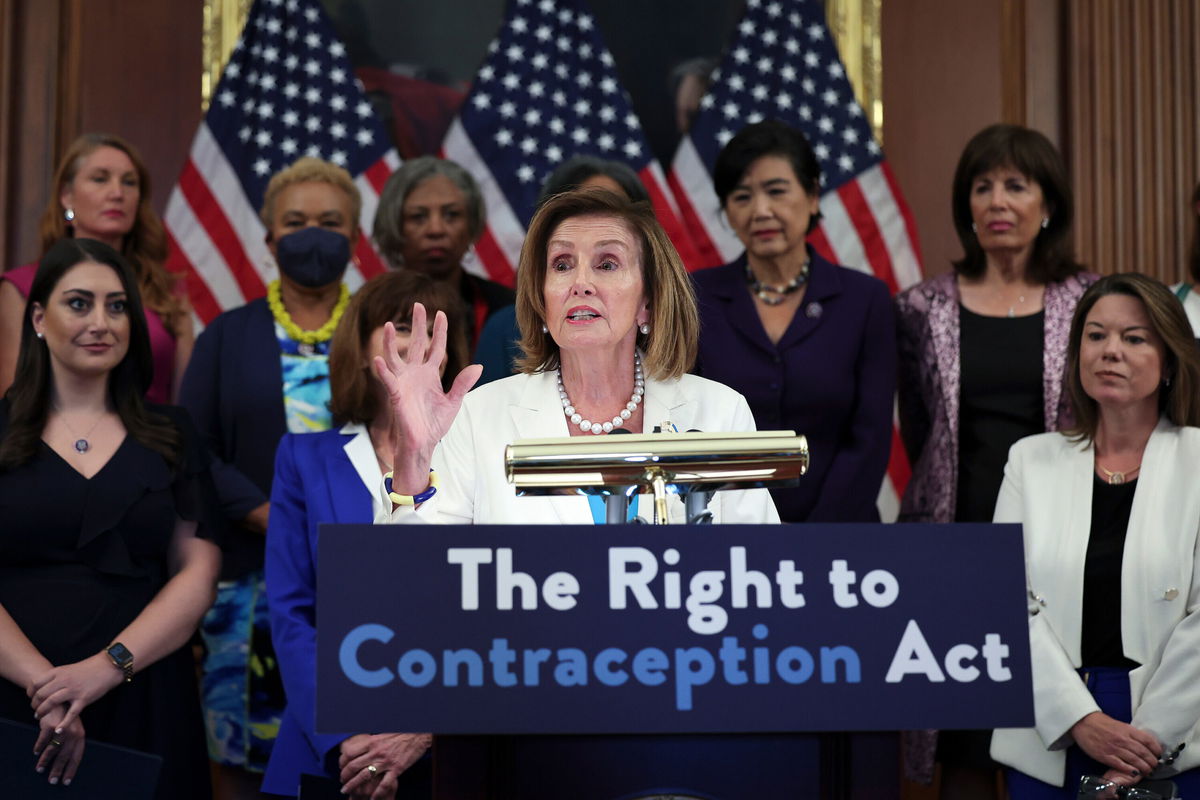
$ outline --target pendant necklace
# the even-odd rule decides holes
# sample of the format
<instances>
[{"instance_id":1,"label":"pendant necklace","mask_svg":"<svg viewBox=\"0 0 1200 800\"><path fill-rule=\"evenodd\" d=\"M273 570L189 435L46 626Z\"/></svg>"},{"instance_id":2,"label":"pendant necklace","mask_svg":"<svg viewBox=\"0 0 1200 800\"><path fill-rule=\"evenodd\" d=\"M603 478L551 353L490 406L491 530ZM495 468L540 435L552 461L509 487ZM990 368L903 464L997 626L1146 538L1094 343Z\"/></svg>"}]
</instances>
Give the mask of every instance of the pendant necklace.
<instances>
[{"instance_id":1,"label":"pendant necklace","mask_svg":"<svg viewBox=\"0 0 1200 800\"><path fill-rule=\"evenodd\" d=\"M1007 318L1011 319L1015 317L1015 313L1014 304L1010 304L1007 314ZM1024 295L1019 295L1017 299L1016 305L1023 305L1025 301Z\"/></svg>"},{"instance_id":2,"label":"pendant necklace","mask_svg":"<svg viewBox=\"0 0 1200 800\"><path fill-rule=\"evenodd\" d=\"M1125 483L1132 474L1140 471L1140 463L1131 469L1124 471L1111 471L1098 464L1096 465L1104 475L1110 485L1117 485Z\"/></svg>"},{"instance_id":3,"label":"pendant necklace","mask_svg":"<svg viewBox=\"0 0 1200 800\"><path fill-rule=\"evenodd\" d=\"M807 257L798 274L785 285L774 285L763 282L756 277L750 266L748 260L746 264L746 279L751 291L759 300L768 305L780 305L785 299L787 295L796 291L806 284L809 276L810 261Z\"/></svg>"},{"instance_id":4,"label":"pendant necklace","mask_svg":"<svg viewBox=\"0 0 1200 800\"><path fill-rule=\"evenodd\" d=\"M83 454L87 453L91 447L88 437L92 434L104 417L107 412L103 412L84 435L80 436L76 430L70 425L61 409L55 405L54 407L63 423L74 436L78 437L73 444L74 448L78 453Z\"/></svg>"}]
</instances>

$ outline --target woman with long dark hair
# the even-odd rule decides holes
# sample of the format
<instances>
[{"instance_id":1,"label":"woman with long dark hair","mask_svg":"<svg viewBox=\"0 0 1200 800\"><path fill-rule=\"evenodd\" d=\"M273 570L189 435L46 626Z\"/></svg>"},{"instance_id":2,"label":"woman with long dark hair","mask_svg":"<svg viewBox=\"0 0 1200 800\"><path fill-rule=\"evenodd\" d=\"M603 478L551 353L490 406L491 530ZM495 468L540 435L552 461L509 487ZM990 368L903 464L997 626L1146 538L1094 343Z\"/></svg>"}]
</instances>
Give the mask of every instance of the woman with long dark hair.
<instances>
[{"instance_id":1,"label":"woman with long dark hair","mask_svg":"<svg viewBox=\"0 0 1200 800\"><path fill-rule=\"evenodd\" d=\"M0 406L0 630L0 716L23 721L38 715L37 764L51 782L70 783L83 755L85 736L162 755L159 798L207 797L208 782L194 670L186 645L213 596L220 555L211 538L221 525L208 519L215 502L206 457L186 414L176 408L146 404L143 398L151 376L151 347L136 278L125 260L107 244L85 239L64 239L49 248L36 273L23 320L16 379Z\"/></svg>"}]
</instances>

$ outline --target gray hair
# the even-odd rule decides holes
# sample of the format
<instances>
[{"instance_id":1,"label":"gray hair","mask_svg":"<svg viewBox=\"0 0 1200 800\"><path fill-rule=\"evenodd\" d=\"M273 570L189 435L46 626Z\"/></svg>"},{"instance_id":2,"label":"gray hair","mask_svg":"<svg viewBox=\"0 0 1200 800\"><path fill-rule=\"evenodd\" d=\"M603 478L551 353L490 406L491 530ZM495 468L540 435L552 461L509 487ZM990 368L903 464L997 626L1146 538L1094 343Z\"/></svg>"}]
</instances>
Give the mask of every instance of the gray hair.
<instances>
[{"instance_id":1,"label":"gray hair","mask_svg":"<svg viewBox=\"0 0 1200 800\"><path fill-rule=\"evenodd\" d=\"M444 176L462 191L466 202L470 241L475 242L481 234L486 223L486 213L481 191L473 177L456 162L431 156L421 156L407 161L389 177L383 189L375 215L372 234L375 244L386 261L393 267L401 267L404 242L403 229L403 207L408 195L420 184L435 176Z\"/></svg>"}]
</instances>

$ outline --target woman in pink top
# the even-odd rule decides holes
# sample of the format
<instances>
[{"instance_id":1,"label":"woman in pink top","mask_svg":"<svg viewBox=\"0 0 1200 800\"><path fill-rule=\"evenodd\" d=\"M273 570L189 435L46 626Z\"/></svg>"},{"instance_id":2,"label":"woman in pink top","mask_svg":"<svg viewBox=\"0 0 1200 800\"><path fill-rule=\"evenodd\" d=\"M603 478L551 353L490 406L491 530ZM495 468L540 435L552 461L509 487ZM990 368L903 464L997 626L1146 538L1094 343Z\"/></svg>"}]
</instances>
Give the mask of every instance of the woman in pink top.
<instances>
[{"instance_id":1,"label":"woman in pink top","mask_svg":"<svg viewBox=\"0 0 1200 800\"><path fill-rule=\"evenodd\" d=\"M59 165L53 183L58 193L49 200L39 225L43 251L63 236L100 240L122 253L135 270L146 310L153 357L154 376L146 397L153 402L171 403L195 342L190 306L176 279L163 265L167 254L166 232L151 205L149 174L137 150L120 138L111 134L89 133L72 142ZM0 396L14 380L20 329L26 298L36 270L36 262L0 274Z\"/></svg>"}]
</instances>

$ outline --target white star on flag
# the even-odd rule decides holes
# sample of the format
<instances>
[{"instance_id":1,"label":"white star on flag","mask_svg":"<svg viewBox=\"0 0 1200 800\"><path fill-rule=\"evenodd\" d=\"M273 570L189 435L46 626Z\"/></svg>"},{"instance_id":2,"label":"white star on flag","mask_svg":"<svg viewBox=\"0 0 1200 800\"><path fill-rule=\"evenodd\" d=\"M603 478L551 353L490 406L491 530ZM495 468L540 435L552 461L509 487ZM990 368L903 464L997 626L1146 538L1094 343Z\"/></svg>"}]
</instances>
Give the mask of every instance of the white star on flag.
<instances>
[{"instance_id":1,"label":"white star on flag","mask_svg":"<svg viewBox=\"0 0 1200 800\"><path fill-rule=\"evenodd\" d=\"M187 273L188 294L198 317L205 323L224 310L261 296L274 271L264 240L265 232L258 213L268 178L303 154L343 164L354 177L364 199L361 227L370 230L377 198L388 175L400 164L386 133L356 82L344 48L315 0L259 0L252 5L246 23L214 94L216 98L199 128L179 180L170 195L164 217L170 251L167 268ZM355 252L356 264L348 269L346 279L353 288L384 269L367 236L362 236Z\"/></svg>"},{"instance_id":2,"label":"white star on flag","mask_svg":"<svg viewBox=\"0 0 1200 800\"><path fill-rule=\"evenodd\" d=\"M764 119L779 119L802 131L812 145L823 173L820 203L823 220L808 242L829 261L875 274L895 291L921 280L914 222L847 79L832 37L827 34L824 5L818 0L748 0L745 16L728 46L690 130L681 143L673 162L670 178L683 215L706 265L732 262L744 248L721 217L710 174L719 151L745 124ZM896 509L908 472L902 448L895 448L880 502L885 518ZM758 69L755 90L745 93L736 75L752 64Z\"/></svg>"},{"instance_id":3,"label":"white star on flag","mask_svg":"<svg viewBox=\"0 0 1200 800\"><path fill-rule=\"evenodd\" d=\"M443 144L443 154L465 166L479 182L488 203L488 226L476 247L479 273L510 286L524 234L544 178L560 163L579 153L623 160L637 172L650 193L656 212L689 266L696 263L695 254L660 166L652 159L639 122L621 88L612 59L583 0L542 0L510 4L503 26L489 47L489 55ZM522 113L510 117L504 114L504 102L512 102ZM496 134L498 129L512 132L502 138Z\"/></svg>"}]
</instances>

